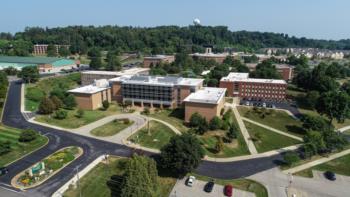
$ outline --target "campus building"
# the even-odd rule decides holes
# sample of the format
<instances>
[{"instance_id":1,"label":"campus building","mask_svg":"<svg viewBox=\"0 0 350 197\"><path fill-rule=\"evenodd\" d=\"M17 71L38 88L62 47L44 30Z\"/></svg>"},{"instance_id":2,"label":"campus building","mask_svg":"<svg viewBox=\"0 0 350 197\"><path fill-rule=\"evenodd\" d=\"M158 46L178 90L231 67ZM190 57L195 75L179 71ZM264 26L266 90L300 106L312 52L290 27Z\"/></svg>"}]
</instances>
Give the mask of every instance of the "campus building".
<instances>
[{"instance_id":1,"label":"campus building","mask_svg":"<svg viewBox=\"0 0 350 197\"><path fill-rule=\"evenodd\" d=\"M78 67L80 63L81 62L69 59L58 58L52 57L28 57L8 56L0 56L0 70L1 70L8 67L13 67L19 70L20 70L24 67L29 66L37 66L39 70L40 73L52 73L59 72L65 69L67 70Z\"/></svg>"},{"instance_id":2,"label":"campus building","mask_svg":"<svg viewBox=\"0 0 350 197\"><path fill-rule=\"evenodd\" d=\"M156 66L157 64L166 63L171 63L175 61L175 56L171 55L156 55L152 56L144 57L143 63L144 67L149 68L151 65Z\"/></svg>"},{"instance_id":3,"label":"campus building","mask_svg":"<svg viewBox=\"0 0 350 197\"><path fill-rule=\"evenodd\" d=\"M195 92L190 94L189 96L184 99L185 113L185 122L189 122L192 115L197 112L198 113L205 117L207 121L210 121L213 117L218 116L220 116L221 110L224 108L226 88L212 88L206 87L204 88L199 90Z\"/></svg>"},{"instance_id":4,"label":"campus building","mask_svg":"<svg viewBox=\"0 0 350 197\"><path fill-rule=\"evenodd\" d=\"M244 99L258 99L275 101L282 100L286 99L286 94L287 84L285 80L265 79L249 78L249 73L239 73L231 72L228 76L224 77L220 80L220 88L227 88L227 95L229 96L238 97Z\"/></svg>"},{"instance_id":5,"label":"campus building","mask_svg":"<svg viewBox=\"0 0 350 197\"><path fill-rule=\"evenodd\" d=\"M194 58L195 58L203 60L214 60L216 62L221 64L229 54L227 53L219 53L221 54L212 53L212 49L210 48L206 48L206 49L205 53L197 53L191 54L189 55L193 57Z\"/></svg>"},{"instance_id":6,"label":"campus building","mask_svg":"<svg viewBox=\"0 0 350 197\"><path fill-rule=\"evenodd\" d=\"M112 96L113 100L120 102L131 102L133 106L136 104L142 106L146 105L152 107L164 107L175 108L181 106L184 99L193 92L195 92L202 88L203 84L203 79L175 77L165 76L167 77L153 76L140 76L138 75L128 76L124 76L109 80L111 84L112 90Z\"/></svg>"},{"instance_id":7,"label":"campus building","mask_svg":"<svg viewBox=\"0 0 350 197\"><path fill-rule=\"evenodd\" d=\"M101 108L102 106L103 101L106 101L111 102L111 88L110 88L108 80L104 79L100 79L102 80L95 80L95 81L92 85L85 86L70 90L68 92L74 95L77 103L78 104L78 108L88 110L93 110Z\"/></svg>"},{"instance_id":8,"label":"campus building","mask_svg":"<svg viewBox=\"0 0 350 197\"><path fill-rule=\"evenodd\" d=\"M81 78L82 84L83 86L91 84L96 80L103 79L110 79L126 75L144 74L148 74L149 70L149 68L130 68L132 69L127 69L120 71L86 71L81 73Z\"/></svg>"},{"instance_id":9,"label":"campus building","mask_svg":"<svg viewBox=\"0 0 350 197\"><path fill-rule=\"evenodd\" d=\"M36 55L46 55L47 53L47 49L49 45L47 44L37 44L33 46L33 54ZM54 46L56 50L56 54L59 54L59 49L62 47L66 47L64 48L69 49L70 45L54 45Z\"/></svg>"},{"instance_id":10,"label":"campus building","mask_svg":"<svg viewBox=\"0 0 350 197\"><path fill-rule=\"evenodd\" d=\"M275 64L276 71L281 75L282 79L289 81L293 79L294 75L294 66L286 64ZM251 72L256 70L257 63L248 63L247 66Z\"/></svg>"}]
</instances>

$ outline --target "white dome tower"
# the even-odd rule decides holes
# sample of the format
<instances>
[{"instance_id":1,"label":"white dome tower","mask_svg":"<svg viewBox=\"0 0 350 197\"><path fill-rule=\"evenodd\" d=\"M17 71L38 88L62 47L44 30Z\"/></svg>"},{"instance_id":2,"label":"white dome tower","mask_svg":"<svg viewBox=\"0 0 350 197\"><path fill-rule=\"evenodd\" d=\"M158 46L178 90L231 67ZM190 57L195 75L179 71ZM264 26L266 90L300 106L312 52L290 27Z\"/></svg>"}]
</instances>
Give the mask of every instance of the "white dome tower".
<instances>
[{"instance_id":1,"label":"white dome tower","mask_svg":"<svg viewBox=\"0 0 350 197\"><path fill-rule=\"evenodd\" d=\"M199 26L200 24L200 20L197 18L196 17L193 21L193 23L195 26Z\"/></svg>"}]
</instances>

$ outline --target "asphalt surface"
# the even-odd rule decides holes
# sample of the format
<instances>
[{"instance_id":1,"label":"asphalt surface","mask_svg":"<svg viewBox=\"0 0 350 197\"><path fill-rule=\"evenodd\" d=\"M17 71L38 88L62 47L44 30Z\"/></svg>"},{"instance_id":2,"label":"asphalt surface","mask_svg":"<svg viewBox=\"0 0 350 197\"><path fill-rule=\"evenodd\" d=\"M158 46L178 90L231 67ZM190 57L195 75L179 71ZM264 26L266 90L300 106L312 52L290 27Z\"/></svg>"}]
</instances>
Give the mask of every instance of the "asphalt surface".
<instances>
[{"instance_id":1,"label":"asphalt surface","mask_svg":"<svg viewBox=\"0 0 350 197\"><path fill-rule=\"evenodd\" d=\"M47 156L64 147L74 145L83 148L84 154L45 182L39 186L20 193L12 193L12 195L23 196L33 196L37 197L44 196L49 196L53 193L75 175L77 169L82 169L99 156L105 154L129 157L134 153L134 150L126 146L87 137L68 132L46 127L28 122L24 118L20 110L21 102L21 82L11 82L10 85L7 99L4 110L4 116L2 121L5 125L21 129L31 128L38 131L49 138L49 143L41 149L7 166L9 170L8 174L0 177L0 187L8 189L17 190L10 187L10 181L14 176ZM217 162L203 161L196 172L202 175L225 179L239 178L246 177L265 170L275 167L277 160L281 159L280 155L275 156L241 161L221 163ZM143 151L143 154L150 156L154 154ZM1 189L0 196L3 196L5 190Z\"/></svg>"}]
</instances>

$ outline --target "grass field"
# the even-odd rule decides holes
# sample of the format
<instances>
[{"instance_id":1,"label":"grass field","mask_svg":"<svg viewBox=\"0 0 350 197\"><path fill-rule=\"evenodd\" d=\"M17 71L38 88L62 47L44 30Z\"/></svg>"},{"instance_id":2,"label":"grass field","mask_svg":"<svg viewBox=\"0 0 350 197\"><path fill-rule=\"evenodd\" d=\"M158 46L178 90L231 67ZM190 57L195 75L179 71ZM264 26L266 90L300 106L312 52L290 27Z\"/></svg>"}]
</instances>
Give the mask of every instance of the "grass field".
<instances>
[{"instance_id":1,"label":"grass field","mask_svg":"<svg viewBox=\"0 0 350 197\"><path fill-rule=\"evenodd\" d=\"M268 193L266 188L261 184L258 182L248 179L235 179L229 180L219 179L215 179L214 181L216 184L223 185L231 184L233 187L234 188L254 193L256 197L268 197ZM193 174L198 180L207 181L211 180L212 178L204 176L199 175L197 174Z\"/></svg>"},{"instance_id":2,"label":"grass field","mask_svg":"<svg viewBox=\"0 0 350 197\"><path fill-rule=\"evenodd\" d=\"M239 105L238 109L241 115L247 118L260 123L271 127L288 133L294 135L301 137L305 134L305 130L302 127L302 122L293 118L285 112L283 111L269 109L269 110L266 111L271 113L266 113L265 117L264 118L257 112L256 112L251 108L240 106Z\"/></svg>"},{"instance_id":3,"label":"grass field","mask_svg":"<svg viewBox=\"0 0 350 197\"><path fill-rule=\"evenodd\" d=\"M36 116L35 120L39 122L46 123L51 125L58 126L64 128L78 128L103 118L109 115L120 113L121 113L121 111L120 107L115 104L111 104L107 111L101 110L96 110L92 111L88 110L84 110L84 113L83 117L79 118L76 115L77 113L77 109L73 110L67 110L68 114L66 119L61 120L54 118L54 114L48 115L40 115Z\"/></svg>"},{"instance_id":4,"label":"grass field","mask_svg":"<svg viewBox=\"0 0 350 197\"><path fill-rule=\"evenodd\" d=\"M107 136L111 136L115 135L121 131L128 127L134 123L133 121L129 121L128 123L124 123L123 120L117 120L117 119L104 125L94 129L91 131L89 132L93 135L103 137Z\"/></svg>"},{"instance_id":5,"label":"grass field","mask_svg":"<svg viewBox=\"0 0 350 197\"><path fill-rule=\"evenodd\" d=\"M36 150L46 144L48 140L49 139L45 137L40 135L34 141L27 143L22 143L18 142L19 135L20 135L22 131L20 130L15 129L6 127L0 125L0 142L3 142L7 141L11 142L11 148L12 148L11 152L1 155L0 160L0 166L3 166L27 154Z\"/></svg>"},{"instance_id":6,"label":"grass field","mask_svg":"<svg viewBox=\"0 0 350 197\"><path fill-rule=\"evenodd\" d=\"M25 110L30 111L36 111L38 108L38 106L43 97L48 96L49 96L50 92L55 89L59 89L65 91L66 91L73 88L78 86L80 82L80 73L75 73L60 77L56 77L44 79L34 84L26 84L25 87Z\"/></svg>"},{"instance_id":7,"label":"grass field","mask_svg":"<svg viewBox=\"0 0 350 197\"><path fill-rule=\"evenodd\" d=\"M142 146L150 148L159 149L161 148L168 143L171 137L176 135L169 127L159 122L151 120L149 123L150 129L150 133L151 135L148 134L148 127L147 125L131 136L130 135L129 140Z\"/></svg>"},{"instance_id":8,"label":"grass field","mask_svg":"<svg viewBox=\"0 0 350 197\"><path fill-rule=\"evenodd\" d=\"M100 163L89 172L85 176L80 179L80 185L82 196L87 197L111 197L110 190L105 183L108 181L112 175L122 175L124 171L123 164L128 160L124 158L110 157L109 164ZM163 197L169 196L171 190L176 183L176 179L167 177L159 177L160 189L160 194L159 196ZM77 189L70 188L62 195L65 197L79 197L79 190Z\"/></svg>"},{"instance_id":9,"label":"grass field","mask_svg":"<svg viewBox=\"0 0 350 197\"><path fill-rule=\"evenodd\" d=\"M295 173L295 175L307 177L313 178L312 171L312 170L325 171L331 171L337 174L348 176L350 176L350 154L344 156L330 161L323 164L318 165L308 169Z\"/></svg>"},{"instance_id":10,"label":"grass field","mask_svg":"<svg viewBox=\"0 0 350 197\"><path fill-rule=\"evenodd\" d=\"M150 116L167 122L175 127L181 132L186 132L190 129L184 125L184 121L183 110L179 109L174 109L176 110L162 110L158 112L152 113Z\"/></svg>"},{"instance_id":11,"label":"grass field","mask_svg":"<svg viewBox=\"0 0 350 197\"><path fill-rule=\"evenodd\" d=\"M259 153L266 152L272 150L278 149L289 146L302 143L302 142L286 136L284 136L274 132L248 122L244 121L244 123L251 137L256 138L258 137L256 136L260 136L260 139L258 140L253 141L256 148Z\"/></svg>"}]
</instances>

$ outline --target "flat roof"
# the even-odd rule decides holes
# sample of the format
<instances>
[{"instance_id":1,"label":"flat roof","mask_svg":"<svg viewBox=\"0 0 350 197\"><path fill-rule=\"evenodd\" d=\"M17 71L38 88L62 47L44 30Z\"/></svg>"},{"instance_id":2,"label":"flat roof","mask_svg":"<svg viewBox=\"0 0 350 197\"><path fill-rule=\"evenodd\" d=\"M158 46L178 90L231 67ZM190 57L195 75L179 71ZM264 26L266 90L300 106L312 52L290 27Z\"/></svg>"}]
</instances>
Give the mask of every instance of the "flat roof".
<instances>
[{"instance_id":1,"label":"flat roof","mask_svg":"<svg viewBox=\"0 0 350 197\"><path fill-rule=\"evenodd\" d=\"M133 75L141 72L145 72L150 70L150 68L129 68L131 69L127 69L120 71L101 71L95 70L91 71L87 71L81 72L84 74L88 74L105 75L119 76L126 75Z\"/></svg>"},{"instance_id":2,"label":"flat roof","mask_svg":"<svg viewBox=\"0 0 350 197\"><path fill-rule=\"evenodd\" d=\"M124 80L123 83L128 84L138 84L142 85L143 84L153 85L164 86L173 86L177 85L188 86L196 86L203 82L204 79L194 78L187 78L168 76L158 76L140 75L135 75L127 79Z\"/></svg>"},{"instance_id":3,"label":"flat roof","mask_svg":"<svg viewBox=\"0 0 350 197\"><path fill-rule=\"evenodd\" d=\"M227 76L222 78L221 81L225 81L240 82L244 82L261 83L278 84L286 84L288 83L284 80L278 79L269 79L253 78L249 78L249 73L242 73L232 72Z\"/></svg>"},{"instance_id":4,"label":"flat roof","mask_svg":"<svg viewBox=\"0 0 350 197\"><path fill-rule=\"evenodd\" d=\"M218 88L206 87L204 88L199 90L193 93L192 93L183 100L186 102L202 103L211 104L218 104L223 97L224 97L226 90L226 88Z\"/></svg>"},{"instance_id":5,"label":"flat roof","mask_svg":"<svg viewBox=\"0 0 350 197\"><path fill-rule=\"evenodd\" d=\"M93 94L110 88L108 80L104 79L99 79L101 80L95 80L93 84L77 88L67 91L70 93L76 93L89 94Z\"/></svg>"},{"instance_id":6,"label":"flat roof","mask_svg":"<svg viewBox=\"0 0 350 197\"><path fill-rule=\"evenodd\" d=\"M154 59L156 60L161 59L165 59L170 57L174 57L171 55L155 55L153 56L147 56L143 58L146 59L152 59L150 60Z\"/></svg>"},{"instance_id":7,"label":"flat roof","mask_svg":"<svg viewBox=\"0 0 350 197\"><path fill-rule=\"evenodd\" d=\"M191 56L206 57L225 57L229 55L230 54L223 53L219 54L211 53L195 53L190 55L193 55Z\"/></svg>"},{"instance_id":8,"label":"flat roof","mask_svg":"<svg viewBox=\"0 0 350 197\"><path fill-rule=\"evenodd\" d=\"M33 64L50 64L57 61L62 60L63 60L63 58L49 57L29 57L11 56L0 56L0 62L13 63Z\"/></svg>"}]
</instances>

